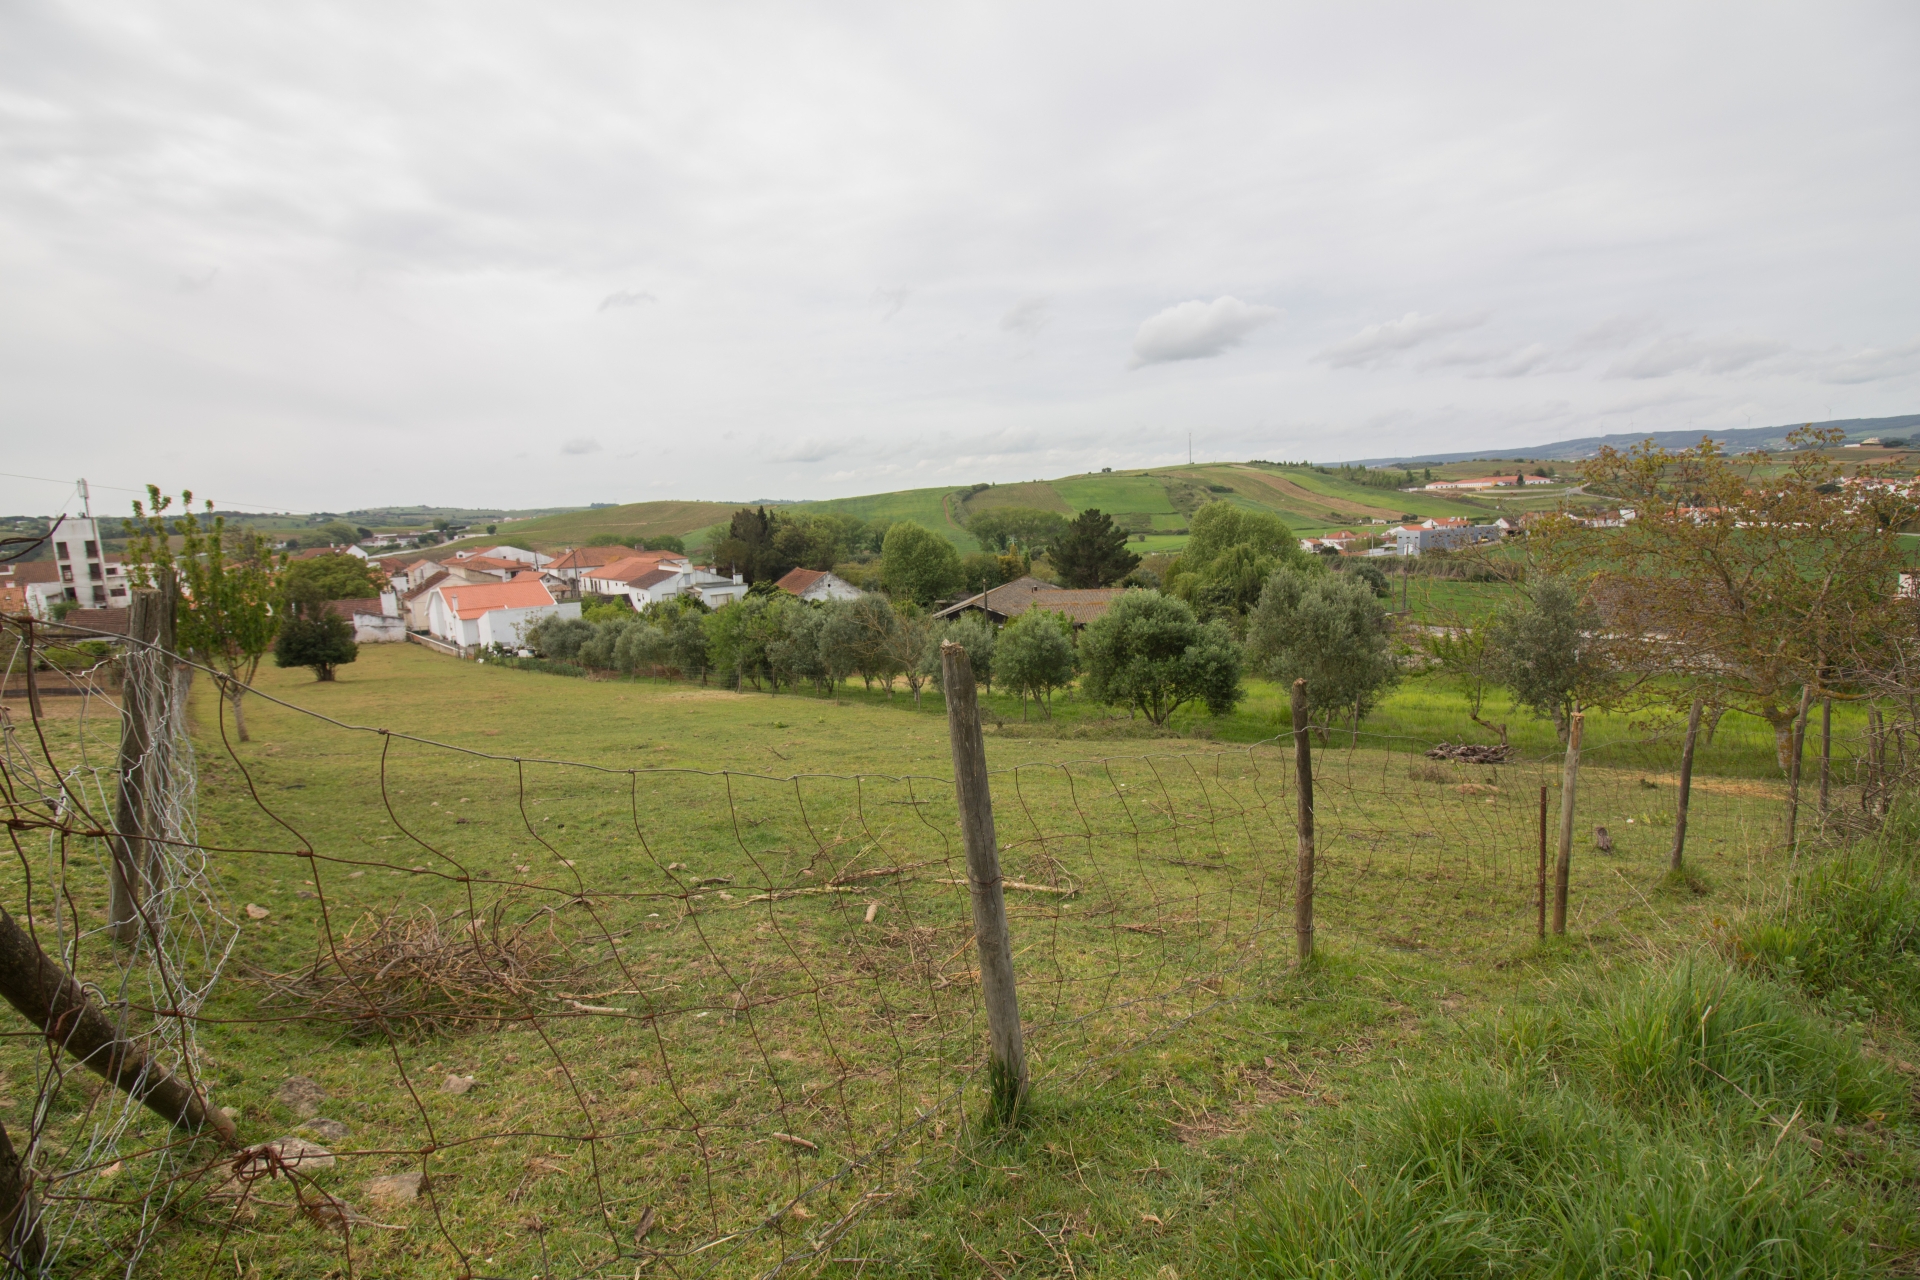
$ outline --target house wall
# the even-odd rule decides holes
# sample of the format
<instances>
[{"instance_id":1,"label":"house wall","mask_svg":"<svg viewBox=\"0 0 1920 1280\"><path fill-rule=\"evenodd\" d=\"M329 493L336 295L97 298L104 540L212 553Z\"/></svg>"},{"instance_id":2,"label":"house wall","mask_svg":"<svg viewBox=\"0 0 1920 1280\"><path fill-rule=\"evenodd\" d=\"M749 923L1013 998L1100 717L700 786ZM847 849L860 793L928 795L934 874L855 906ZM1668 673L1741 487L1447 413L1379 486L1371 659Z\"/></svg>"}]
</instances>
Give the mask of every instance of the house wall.
<instances>
[{"instance_id":1,"label":"house wall","mask_svg":"<svg viewBox=\"0 0 1920 1280\"><path fill-rule=\"evenodd\" d=\"M477 620L475 643L485 647L497 644L509 648L523 647L525 633L539 622L549 617L578 618L582 610L577 602L488 611Z\"/></svg>"}]
</instances>

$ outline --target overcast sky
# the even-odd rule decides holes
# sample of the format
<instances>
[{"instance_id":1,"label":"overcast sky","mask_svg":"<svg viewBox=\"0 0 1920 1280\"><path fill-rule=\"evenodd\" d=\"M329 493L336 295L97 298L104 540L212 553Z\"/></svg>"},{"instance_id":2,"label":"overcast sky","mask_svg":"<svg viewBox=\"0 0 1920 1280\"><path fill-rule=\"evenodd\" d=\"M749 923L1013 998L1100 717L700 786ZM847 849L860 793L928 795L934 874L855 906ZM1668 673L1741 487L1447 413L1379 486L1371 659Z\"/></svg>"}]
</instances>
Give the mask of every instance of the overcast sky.
<instances>
[{"instance_id":1,"label":"overcast sky","mask_svg":"<svg viewBox=\"0 0 1920 1280\"><path fill-rule=\"evenodd\" d=\"M1291 458L1510 447L1584 434L1920 412L1920 9L1910 3L1013 5L202 3L7 3L0 12L0 468L25 475L193 488L224 503L334 510L388 503L551 505L669 498L804 498L1185 460ZM62 486L0 477L0 513L57 510ZM126 494L99 490L95 507L121 511Z\"/></svg>"}]
</instances>

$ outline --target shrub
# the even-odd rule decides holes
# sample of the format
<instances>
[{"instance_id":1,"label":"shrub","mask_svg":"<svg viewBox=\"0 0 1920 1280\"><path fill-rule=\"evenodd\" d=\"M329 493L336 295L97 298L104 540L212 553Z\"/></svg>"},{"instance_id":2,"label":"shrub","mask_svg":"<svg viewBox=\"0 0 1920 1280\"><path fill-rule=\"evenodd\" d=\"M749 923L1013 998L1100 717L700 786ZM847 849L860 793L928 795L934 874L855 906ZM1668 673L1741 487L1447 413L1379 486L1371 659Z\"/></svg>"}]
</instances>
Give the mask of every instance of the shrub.
<instances>
[{"instance_id":1,"label":"shrub","mask_svg":"<svg viewBox=\"0 0 1920 1280\"><path fill-rule=\"evenodd\" d=\"M1097 702L1136 709L1156 726L1163 726L1176 710L1190 702L1203 701L1216 716L1228 713L1245 695L1240 683L1240 652L1226 628L1218 622L1201 625L1186 602L1151 591L1127 591L1101 617L1088 626L1080 642L1086 694Z\"/></svg>"},{"instance_id":2,"label":"shrub","mask_svg":"<svg viewBox=\"0 0 1920 1280\"><path fill-rule=\"evenodd\" d=\"M283 621L276 639L273 652L276 666L283 668L301 666L312 668L318 681L334 682L336 666L357 661L357 645L354 640L352 624L330 609L315 613L295 615Z\"/></svg>"}]
</instances>

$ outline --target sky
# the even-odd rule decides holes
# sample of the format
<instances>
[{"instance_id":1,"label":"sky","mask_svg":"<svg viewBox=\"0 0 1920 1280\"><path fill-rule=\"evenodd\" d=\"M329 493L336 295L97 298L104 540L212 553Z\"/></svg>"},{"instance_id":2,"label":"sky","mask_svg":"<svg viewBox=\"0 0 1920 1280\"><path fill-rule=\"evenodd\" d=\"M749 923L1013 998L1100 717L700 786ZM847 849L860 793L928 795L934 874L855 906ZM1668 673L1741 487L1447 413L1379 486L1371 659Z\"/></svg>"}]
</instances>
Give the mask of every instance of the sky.
<instances>
[{"instance_id":1,"label":"sky","mask_svg":"<svg viewBox=\"0 0 1920 1280\"><path fill-rule=\"evenodd\" d=\"M7 2L0 9L0 466L0 513L52 513L84 475L108 512L148 482L238 507L339 511L392 503L527 507L660 499L804 499L1185 461L1345 457L1506 448L1619 431L1728 427L1920 412L1920 9L1908 3L1316 4L498 4Z\"/></svg>"}]
</instances>

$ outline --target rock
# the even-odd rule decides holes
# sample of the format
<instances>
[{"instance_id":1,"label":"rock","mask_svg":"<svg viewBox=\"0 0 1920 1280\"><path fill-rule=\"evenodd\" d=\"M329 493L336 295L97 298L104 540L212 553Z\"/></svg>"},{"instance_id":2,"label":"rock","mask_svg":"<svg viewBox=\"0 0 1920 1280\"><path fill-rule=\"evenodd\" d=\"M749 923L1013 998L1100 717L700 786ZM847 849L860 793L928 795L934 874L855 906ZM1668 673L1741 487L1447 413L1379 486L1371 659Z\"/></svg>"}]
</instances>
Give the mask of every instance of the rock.
<instances>
[{"instance_id":1,"label":"rock","mask_svg":"<svg viewBox=\"0 0 1920 1280\"><path fill-rule=\"evenodd\" d=\"M320 1103L327 1098L326 1090L316 1081L300 1074L288 1078L276 1093L276 1098L302 1120L317 1116Z\"/></svg>"},{"instance_id":2,"label":"rock","mask_svg":"<svg viewBox=\"0 0 1920 1280\"><path fill-rule=\"evenodd\" d=\"M287 1136L275 1140L268 1145L286 1166L298 1172L307 1173L334 1167L336 1160L333 1154L325 1148L295 1136Z\"/></svg>"},{"instance_id":3,"label":"rock","mask_svg":"<svg viewBox=\"0 0 1920 1280\"><path fill-rule=\"evenodd\" d=\"M472 1089L475 1083L475 1077L449 1074L441 1087L441 1092L451 1095L458 1096L463 1095Z\"/></svg>"},{"instance_id":4,"label":"rock","mask_svg":"<svg viewBox=\"0 0 1920 1280\"><path fill-rule=\"evenodd\" d=\"M364 1189L367 1199L385 1208L414 1201L426 1183L425 1176L422 1172L408 1172L373 1178L365 1184Z\"/></svg>"},{"instance_id":5,"label":"rock","mask_svg":"<svg viewBox=\"0 0 1920 1280\"><path fill-rule=\"evenodd\" d=\"M348 1137L350 1130L346 1124L335 1119L317 1118L308 1122L303 1128L325 1141L338 1142Z\"/></svg>"},{"instance_id":6,"label":"rock","mask_svg":"<svg viewBox=\"0 0 1920 1280\"><path fill-rule=\"evenodd\" d=\"M245 907L246 913L251 920L266 920L271 914L268 908L249 902Z\"/></svg>"}]
</instances>

